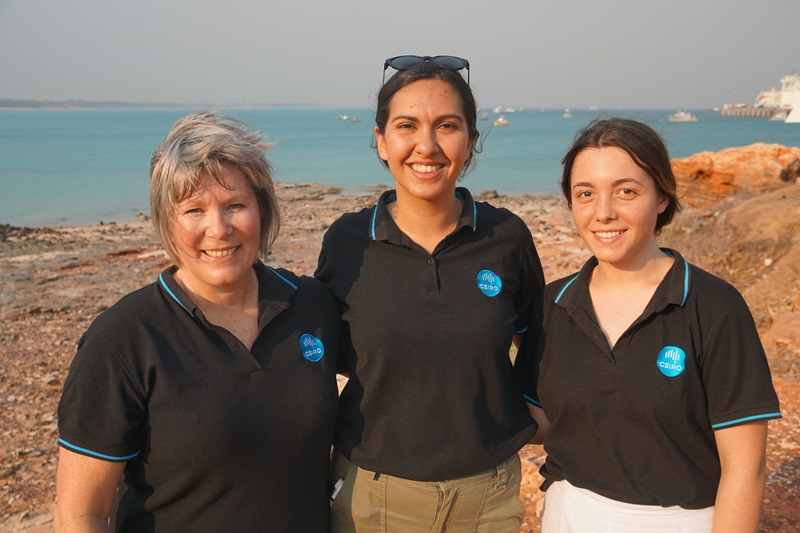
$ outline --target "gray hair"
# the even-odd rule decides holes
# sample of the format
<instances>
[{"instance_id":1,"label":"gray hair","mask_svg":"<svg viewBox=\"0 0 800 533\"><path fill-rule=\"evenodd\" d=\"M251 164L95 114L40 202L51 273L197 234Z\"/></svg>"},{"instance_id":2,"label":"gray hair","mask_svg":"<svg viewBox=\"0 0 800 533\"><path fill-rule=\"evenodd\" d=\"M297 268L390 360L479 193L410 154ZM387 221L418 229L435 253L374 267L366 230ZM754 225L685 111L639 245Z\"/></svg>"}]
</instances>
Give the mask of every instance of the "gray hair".
<instances>
[{"instance_id":1,"label":"gray hair","mask_svg":"<svg viewBox=\"0 0 800 533\"><path fill-rule=\"evenodd\" d=\"M252 131L241 121L207 111L188 115L176 121L152 155L150 169L151 182L150 191L151 214L156 232L168 254L177 264L177 256L173 240L173 215L177 204L192 195L201 186L199 175L204 170L220 185L225 186L222 169L224 163L232 164L242 174L253 189L259 208L261 226L260 230L259 253L262 258L266 258L268 251L278 234L280 226L280 213L272 177L273 169L263 153L275 145L266 141L266 137Z\"/></svg>"}]
</instances>

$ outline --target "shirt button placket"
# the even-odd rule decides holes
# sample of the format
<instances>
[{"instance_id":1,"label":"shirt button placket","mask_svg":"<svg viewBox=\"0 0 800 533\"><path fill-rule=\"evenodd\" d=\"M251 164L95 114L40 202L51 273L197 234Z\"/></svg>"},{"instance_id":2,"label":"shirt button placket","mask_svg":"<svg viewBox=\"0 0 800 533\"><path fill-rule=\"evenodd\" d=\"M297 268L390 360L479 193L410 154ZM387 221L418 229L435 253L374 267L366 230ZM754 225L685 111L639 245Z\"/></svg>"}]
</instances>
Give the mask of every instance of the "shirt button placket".
<instances>
[{"instance_id":1,"label":"shirt button placket","mask_svg":"<svg viewBox=\"0 0 800 533\"><path fill-rule=\"evenodd\" d=\"M426 281L428 285L426 291L429 296L433 296L438 294L439 290L438 275L437 271L436 262L433 256L429 256L427 259L427 263L430 267L428 276L426 276Z\"/></svg>"}]
</instances>

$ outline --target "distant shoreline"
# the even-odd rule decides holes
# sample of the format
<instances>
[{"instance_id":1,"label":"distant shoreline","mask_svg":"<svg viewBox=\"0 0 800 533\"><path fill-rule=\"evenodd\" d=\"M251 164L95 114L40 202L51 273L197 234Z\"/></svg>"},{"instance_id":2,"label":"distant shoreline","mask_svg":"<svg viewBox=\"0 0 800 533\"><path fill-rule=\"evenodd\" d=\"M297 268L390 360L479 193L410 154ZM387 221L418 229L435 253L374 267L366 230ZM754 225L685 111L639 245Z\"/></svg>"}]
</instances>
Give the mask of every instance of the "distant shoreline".
<instances>
[{"instance_id":1,"label":"distant shoreline","mask_svg":"<svg viewBox=\"0 0 800 533\"><path fill-rule=\"evenodd\" d=\"M156 102L91 101L79 99L53 100L0 98L0 110L124 110L129 109L133 110L172 109L186 110L201 109L358 109L373 110L373 106L322 105L305 102L283 102L261 103L244 102L224 104L214 103ZM578 108L573 107L572 110L585 110L597 112L673 111L677 108L666 106L659 106L653 107L638 106L634 107L608 107L596 108L592 107ZM516 111L556 111L561 112L562 108L557 106L542 108L520 108ZM711 106L697 106L680 108L694 111L703 110L714 110ZM480 107L481 110L491 111L491 107Z\"/></svg>"},{"instance_id":2,"label":"distant shoreline","mask_svg":"<svg viewBox=\"0 0 800 533\"><path fill-rule=\"evenodd\" d=\"M116 110L133 109L137 110L160 109L324 109L330 107L321 105L306 103L245 103L223 104L199 103L157 103L135 102L105 101L89 101L77 99L58 101L27 99L18 99L0 98L0 111L5 110Z\"/></svg>"}]
</instances>

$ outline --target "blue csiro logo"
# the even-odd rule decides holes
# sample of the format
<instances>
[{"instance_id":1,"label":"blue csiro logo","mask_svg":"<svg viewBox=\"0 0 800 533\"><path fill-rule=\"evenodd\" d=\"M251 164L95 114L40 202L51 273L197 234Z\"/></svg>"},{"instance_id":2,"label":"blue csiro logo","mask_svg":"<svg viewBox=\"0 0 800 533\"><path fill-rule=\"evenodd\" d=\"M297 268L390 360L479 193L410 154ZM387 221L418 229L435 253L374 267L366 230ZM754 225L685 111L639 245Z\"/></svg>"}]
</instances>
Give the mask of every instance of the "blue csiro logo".
<instances>
[{"instance_id":1,"label":"blue csiro logo","mask_svg":"<svg viewBox=\"0 0 800 533\"><path fill-rule=\"evenodd\" d=\"M685 353L681 348L673 346L666 346L658 353L657 364L658 368L665 376L674 377L682 373L685 367Z\"/></svg>"},{"instance_id":2,"label":"blue csiro logo","mask_svg":"<svg viewBox=\"0 0 800 533\"><path fill-rule=\"evenodd\" d=\"M477 285L483 294L489 297L493 297L500 293L502 286L502 280L493 272L489 270L483 270L478 273L477 280Z\"/></svg>"},{"instance_id":3,"label":"blue csiro logo","mask_svg":"<svg viewBox=\"0 0 800 533\"><path fill-rule=\"evenodd\" d=\"M324 356L324 347L321 341L312 335L308 334L303 334L300 338L299 344L304 358L312 362L317 362Z\"/></svg>"}]
</instances>

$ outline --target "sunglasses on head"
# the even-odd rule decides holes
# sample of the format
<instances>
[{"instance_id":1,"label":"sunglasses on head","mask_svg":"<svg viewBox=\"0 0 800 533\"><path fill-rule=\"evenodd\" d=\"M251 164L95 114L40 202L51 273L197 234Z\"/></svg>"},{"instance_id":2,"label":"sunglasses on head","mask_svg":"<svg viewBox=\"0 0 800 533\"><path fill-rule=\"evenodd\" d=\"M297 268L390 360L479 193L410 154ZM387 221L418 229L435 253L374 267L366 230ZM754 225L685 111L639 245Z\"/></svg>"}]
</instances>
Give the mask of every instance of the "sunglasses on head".
<instances>
[{"instance_id":1,"label":"sunglasses on head","mask_svg":"<svg viewBox=\"0 0 800 533\"><path fill-rule=\"evenodd\" d=\"M427 56L403 55L393 57L385 60L383 75L383 81L385 84L385 71L390 67L398 71L412 68L426 61L430 61L440 67L445 69L458 71L463 69L467 69L467 81L469 85L469 72L470 68L468 60L459 57L442 55L438 56Z\"/></svg>"}]
</instances>

